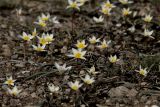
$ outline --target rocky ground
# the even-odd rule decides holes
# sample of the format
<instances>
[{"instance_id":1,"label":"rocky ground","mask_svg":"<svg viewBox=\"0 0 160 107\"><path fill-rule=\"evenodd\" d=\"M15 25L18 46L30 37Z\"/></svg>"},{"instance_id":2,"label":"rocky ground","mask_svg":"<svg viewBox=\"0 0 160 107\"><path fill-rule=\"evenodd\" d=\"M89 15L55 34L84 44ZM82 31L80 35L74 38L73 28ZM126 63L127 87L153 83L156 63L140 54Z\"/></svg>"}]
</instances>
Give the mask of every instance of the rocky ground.
<instances>
[{"instance_id":1,"label":"rocky ground","mask_svg":"<svg viewBox=\"0 0 160 107\"><path fill-rule=\"evenodd\" d=\"M109 18L109 22L105 22L104 24L95 24L92 17L100 15L98 4L104 0L96 1L90 1L93 3L86 3L79 12L77 10L73 17L71 11L66 10L67 3L63 0L23 0L11 5L9 4L0 5L0 65L0 106L3 107L78 107L151 107L151 105L160 105L160 52L160 30L159 7L157 7L158 0L156 3L145 0L135 0L133 4L128 6L134 11L138 11L136 17L130 17L126 19L121 18L119 10L123 6L116 2L119 0L113 0L118 8L115 8L115 13ZM42 13L49 13L53 16L57 16L57 18L60 22L60 25L49 25L45 32L53 33L56 40L47 47L47 52L38 53L34 51L28 43L27 47L26 54L26 58L24 61L24 41L17 36L24 31L30 33L36 26L39 33L43 33L45 31L34 24L38 16ZM99 48L92 51L92 47L88 46L87 49L88 53L86 56L86 60L74 60L66 56L75 44L77 40L83 39L87 39L93 35L108 40L112 41L111 46L103 51L99 51ZM95 82L90 86L85 85L76 92L72 91L67 84L68 82L84 76L86 72L91 66L95 65L96 71L99 72L95 77ZM6 79L6 76L10 76L11 74L16 81L16 86L23 91L17 96L10 96L6 91L7 86L3 84ZM147 38L142 35L145 24L142 20L142 18L146 13L150 13L154 17L152 22L147 25L150 29L154 30L154 39ZM57 74L54 64L55 62L64 63L73 67L71 71L62 75ZM60 92L51 95L46 84L50 82L60 86ZM139 69L140 64L141 65L148 68L149 72L145 78L134 71ZM108 57L112 54L116 54L120 60L117 64L112 64L108 61ZM127 29L134 25L136 29L136 32L131 32ZM17 9L21 8L22 10L21 15L17 15Z\"/></svg>"}]
</instances>

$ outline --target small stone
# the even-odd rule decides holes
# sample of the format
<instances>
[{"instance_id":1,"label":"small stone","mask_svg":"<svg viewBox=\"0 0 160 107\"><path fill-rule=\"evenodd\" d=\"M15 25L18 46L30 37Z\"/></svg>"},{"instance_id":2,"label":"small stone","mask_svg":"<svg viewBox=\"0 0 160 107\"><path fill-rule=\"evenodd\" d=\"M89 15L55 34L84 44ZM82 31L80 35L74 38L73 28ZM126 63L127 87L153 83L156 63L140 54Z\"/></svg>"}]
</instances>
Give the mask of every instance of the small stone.
<instances>
[{"instance_id":1,"label":"small stone","mask_svg":"<svg viewBox=\"0 0 160 107\"><path fill-rule=\"evenodd\" d=\"M23 63L18 63L20 64L15 64L16 67L23 68L25 67L25 64Z\"/></svg>"},{"instance_id":2,"label":"small stone","mask_svg":"<svg viewBox=\"0 0 160 107\"><path fill-rule=\"evenodd\" d=\"M120 87L112 88L110 91L109 89L109 93L108 91L110 97L121 97L126 95L129 90L129 89L123 86L118 86Z\"/></svg>"},{"instance_id":3,"label":"small stone","mask_svg":"<svg viewBox=\"0 0 160 107\"><path fill-rule=\"evenodd\" d=\"M35 92L31 94L31 97L34 98L38 98L38 97Z\"/></svg>"},{"instance_id":4,"label":"small stone","mask_svg":"<svg viewBox=\"0 0 160 107\"><path fill-rule=\"evenodd\" d=\"M128 92L127 96L131 97L135 97L136 96L138 92L134 89L132 89Z\"/></svg>"}]
</instances>

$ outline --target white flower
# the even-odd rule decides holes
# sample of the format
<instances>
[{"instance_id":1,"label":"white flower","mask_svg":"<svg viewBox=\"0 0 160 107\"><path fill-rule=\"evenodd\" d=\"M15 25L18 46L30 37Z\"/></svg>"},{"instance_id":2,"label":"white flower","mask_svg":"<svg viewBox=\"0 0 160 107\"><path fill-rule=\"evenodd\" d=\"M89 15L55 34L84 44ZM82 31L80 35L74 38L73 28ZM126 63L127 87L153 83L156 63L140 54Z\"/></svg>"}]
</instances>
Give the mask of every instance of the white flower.
<instances>
[{"instance_id":1,"label":"white flower","mask_svg":"<svg viewBox=\"0 0 160 107\"><path fill-rule=\"evenodd\" d=\"M83 51L80 49L77 50L73 48L72 51L74 53L67 56L72 57L79 59L87 59L83 56L86 54L86 51Z\"/></svg>"},{"instance_id":2,"label":"white flower","mask_svg":"<svg viewBox=\"0 0 160 107\"><path fill-rule=\"evenodd\" d=\"M19 16L22 14L22 8L18 8L20 9L16 9L16 13L18 17Z\"/></svg>"},{"instance_id":3,"label":"white flower","mask_svg":"<svg viewBox=\"0 0 160 107\"><path fill-rule=\"evenodd\" d=\"M36 24L42 27L46 27L47 26L46 22L40 19L36 22L33 22Z\"/></svg>"},{"instance_id":4,"label":"white flower","mask_svg":"<svg viewBox=\"0 0 160 107\"><path fill-rule=\"evenodd\" d=\"M78 1L68 0L69 6L67 6L67 10L69 8L73 8L79 10L80 10L80 6L83 4L76 2Z\"/></svg>"},{"instance_id":5,"label":"white flower","mask_svg":"<svg viewBox=\"0 0 160 107\"><path fill-rule=\"evenodd\" d=\"M103 5L100 11L102 13L105 15L106 15L110 16L111 14L111 8L105 7Z\"/></svg>"},{"instance_id":6,"label":"white flower","mask_svg":"<svg viewBox=\"0 0 160 107\"><path fill-rule=\"evenodd\" d=\"M10 78L7 77L7 80L3 83L5 84L14 86L14 82L17 80L13 80L12 76L8 77Z\"/></svg>"},{"instance_id":7,"label":"white flower","mask_svg":"<svg viewBox=\"0 0 160 107\"><path fill-rule=\"evenodd\" d=\"M83 48L87 47L87 44L85 44L85 40L81 40L83 41L77 41L76 47L79 49L83 49Z\"/></svg>"},{"instance_id":8,"label":"white flower","mask_svg":"<svg viewBox=\"0 0 160 107\"><path fill-rule=\"evenodd\" d=\"M142 19L146 22L151 22L151 21L153 17L151 15L147 15L143 18Z\"/></svg>"},{"instance_id":9,"label":"white flower","mask_svg":"<svg viewBox=\"0 0 160 107\"><path fill-rule=\"evenodd\" d=\"M48 34L48 32L45 36L45 40L49 43L52 43L50 42L54 41L53 34Z\"/></svg>"},{"instance_id":10,"label":"white flower","mask_svg":"<svg viewBox=\"0 0 160 107\"><path fill-rule=\"evenodd\" d=\"M8 88L8 93L11 95L17 96L21 91L22 90L18 90L16 86L14 86L13 89Z\"/></svg>"},{"instance_id":11,"label":"white flower","mask_svg":"<svg viewBox=\"0 0 160 107\"><path fill-rule=\"evenodd\" d=\"M79 89L83 84L80 84L79 81L76 80L73 84L73 82L69 82L68 84L71 89L75 90L75 91Z\"/></svg>"},{"instance_id":12,"label":"white flower","mask_svg":"<svg viewBox=\"0 0 160 107\"><path fill-rule=\"evenodd\" d=\"M101 42L101 45L97 46L98 48L103 49L108 48L108 47L111 42L111 40L107 42L105 41L107 40L103 40L103 42Z\"/></svg>"},{"instance_id":13,"label":"white flower","mask_svg":"<svg viewBox=\"0 0 160 107\"><path fill-rule=\"evenodd\" d=\"M133 17L136 17L138 13L137 11L133 11Z\"/></svg>"},{"instance_id":14,"label":"white flower","mask_svg":"<svg viewBox=\"0 0 160 107\"><path fill-rule=\"evenodd\" d=\"M121 59L118 59L116 55L112 56L112 55L109 57L108 58L111 63L114 63L120 60Z\"/></svg>"},{"instance_id":15,"label":"white flower","mask_svg":"<svg viewBox=\"0 0 160 107\"><path fill-rule=\"evenodd\" d=\"M87 84L91 84L95 81L93 76L92 78L87 74L84 76L86 77L81 79Z\"/></svg>"},{"instance_id":16,"label":"white flower","mask_svg":"<svg viewBox=\"0 0 160 107\"><path fill-rule=\"evenodd\" d=\"M37 31L35 27L33 32L32 33L33 38L34 37L37 36Z\"/></svg>"},{"instance_id":17,"label":"white flower","mask_svg":"<svg viewBox=\"0 0 160 107\"><path fill-rule=\"evenodd\" d=\"M57 68L59 72L63 72L69 70L67 71L71 70L72 67L71 66L67 67L66 68L66 64L63 64L62 66L57 63L55 63L55 67Z\"/></svg>"},{"instance_id":18,"label":"white flower","mask_svg":"<svg viewBox=\"0 0 160 107\"><path fill-rule=\"evenodd\" d=\"M103 2L102 7L107 8L111 8L111 9L117 6L114 6L116 5L111 4L109 0L106 0L108 1L104 3Z\"/></svg>"},{"instance_id":19,"label":"white flower","mask_svg":"<svg viewBox=\"0 0 160 107\"><path fill-rule=\"evenodd\" d=\"M96 39L95 35L94 37L93 35L92 38L89 38L89 42L92 44L94 44L98 42L100 42L100 38Z\"/></svg>"},{"instance_id":20,"label":"white flower","mask_svg":"<svg viewBox=\"0 0 160 107\"><path fill-rule=\"evenodd\" d=\"M131 14L133 12L129 10L131 9L129 8L125 9L127 8L123 8L122 12L123 16L127 16Z\"/></svg>"},{"instance_id":21,"label":"white flower","mask_svg":"<svg viewBox=\"0 0 160 107\"><path fill-rule=\"evenodd\" d=\"M51 23L57 24L61 23L58 21L56 16L54 17L53 17L51 21L53 22Z\"/></svg>"},{"instance_id":22,"label":"white flower","mask_svg":"<svg viewBox=\"0 0 160 107\"><path fill-rule=\"evenodd\" d=\"M97 23L102 23L104 21L104 17L100 16L99 18L95 17L93 17L93 20Z\"/></svg>"},{"instance_id":23,"label":"white flower","mask_svg":"<svg viewBox=\"0 0 160 107\"><path fill-rule=\"evenodd\" d=\"M42 47L39 43L38 46L32 45L33 49L39 52L45 51L45 46L47 45L42 45Z\"/></svg>"},{"instance_id":24,"label":"white flower","mask_svg":"<svg viewBox=\"0 0 160 107\"><path fill-rule=\"evenodd\" d=\"M147 68L143 69L142 70L141 65L138 71L137 69L136 72L137 72L142 75L145 76L146 76L148 72L147 69Z\"/></svg>"},{"instance_id":25,"label":"white flower","mask_svg":"<svg viewBox=\"0 0 160 107\"><path fill-rule=\"evenodd\" d=\"M51 93L57 93L58 92L60 88L59 87L54 85L55 84L48 84L48 88Z\"/></svg>"},{"instance_id":26,"label":"white flower","mask_svg":"<svg viewBox=\"0 0 160 107\"><path fill-rule=\"evenodd\" d=\"M125 5L126 4L134 3L132 1L124 0L119 0L119 2Z\"/></svg>"},{"instance_id":27,"label":"white flower","mask_svg":"<svg viewBox=\"0 0 160 107\"><path fill-rule=\"evenodd\" d=\"M93 65L88 71L89 73L94 75L98 73L98 72L95 71L95 67Z\"/></svg>"},{"instance_id":28,"label":"white flower","mask_svg":"<svg viewBox=\"0 0 160 107\"><path fill-rule=\"evenodd\" d=\"M149 37L153 39L155 38L152 36L151 35L153 34L153 30L151 31L150 31L147 29L145 29L143 34L145 37Z\"/></svg>"},{"instance_id":29,"label":"white flower","mask_svg":"<svg viewBox=\"0 0 160 107\"><path fill-rule=\"evenodd\" d=\"M43 12L42 15L38 17L40 21L41 20L44 21L48 21L50 17L50 14L45 15Z\"/></svg>"},{"instance_id":30,"label":"white flower","mask_svg":"<svg viewBox=\"0 0 160 107\"><path fill-rule=\"evenodd\" d=\"M129 31L133 33L134 31L135 33L135 26L131 26L133 27L128 28Z\"/></svg>"},{"instance_id":31,"label":"white flower","mask_svg":"<svg viewBox=\"0 0 160 107\"><path fill-rule=\"evenodd\" d=\"M34 36L30 35L31 34L27 34L24 32L23 31L22 36L19 37L26 41L31 41L29 40L33 39Z\"/></svg>"},{"instance_id":32,"label":"white flower","mask_svg":"<svg viewBox=\"0 0 160 107\"><path fill-rule=\"evenodd\" d=\"M46 39L46 34L44 32L41 37L37 36L38 40L39 40L39 44L45 45L49 43Z\"/></svg>"}]
</instances>

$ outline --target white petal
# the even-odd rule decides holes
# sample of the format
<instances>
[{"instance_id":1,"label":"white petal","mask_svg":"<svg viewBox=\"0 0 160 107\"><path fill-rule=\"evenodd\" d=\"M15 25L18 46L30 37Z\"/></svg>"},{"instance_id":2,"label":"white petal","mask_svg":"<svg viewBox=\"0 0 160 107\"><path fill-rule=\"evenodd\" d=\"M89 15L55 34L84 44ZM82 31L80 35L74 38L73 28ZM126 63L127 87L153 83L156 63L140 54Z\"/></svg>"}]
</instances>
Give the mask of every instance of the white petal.
<instances>
[{"instance_id":1,"label":"white petal","mask_svg":"<svg viewBox=\"0 0 160 107\"><path fill-rule=\"evenodd\" d=\"M59 64L55 62L55 64L54 64L57 69L61 68L60 67L60 65Z\"/></svg>"},{"instance_id":2,"label":"white petal","mask_svg":"<svg viewBox=\"0 0 160 107\"><path fill-rule=\"evenodd\" d=\"M68 3L71 4L74 2L72 0L68 0Z\"/></svg>"}]
</instances>

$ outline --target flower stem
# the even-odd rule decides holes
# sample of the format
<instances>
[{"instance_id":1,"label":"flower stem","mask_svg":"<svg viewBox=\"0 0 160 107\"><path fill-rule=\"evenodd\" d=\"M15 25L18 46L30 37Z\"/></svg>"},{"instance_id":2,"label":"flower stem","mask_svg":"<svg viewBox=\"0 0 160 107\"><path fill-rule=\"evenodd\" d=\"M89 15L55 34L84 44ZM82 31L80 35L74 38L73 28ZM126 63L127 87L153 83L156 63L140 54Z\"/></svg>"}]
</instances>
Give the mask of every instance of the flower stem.
<instances>
[{"instance_id":1,"label":"flower stem","mask_svg":"<svg viewBox=\"0 0 160 107\"><path fill-rule=\"evenodd\" d=\"M24 49L23 47L24 59L22 60L26 61L26 52L27 42L24 42Z\"/></svg>"}]
</instances>

